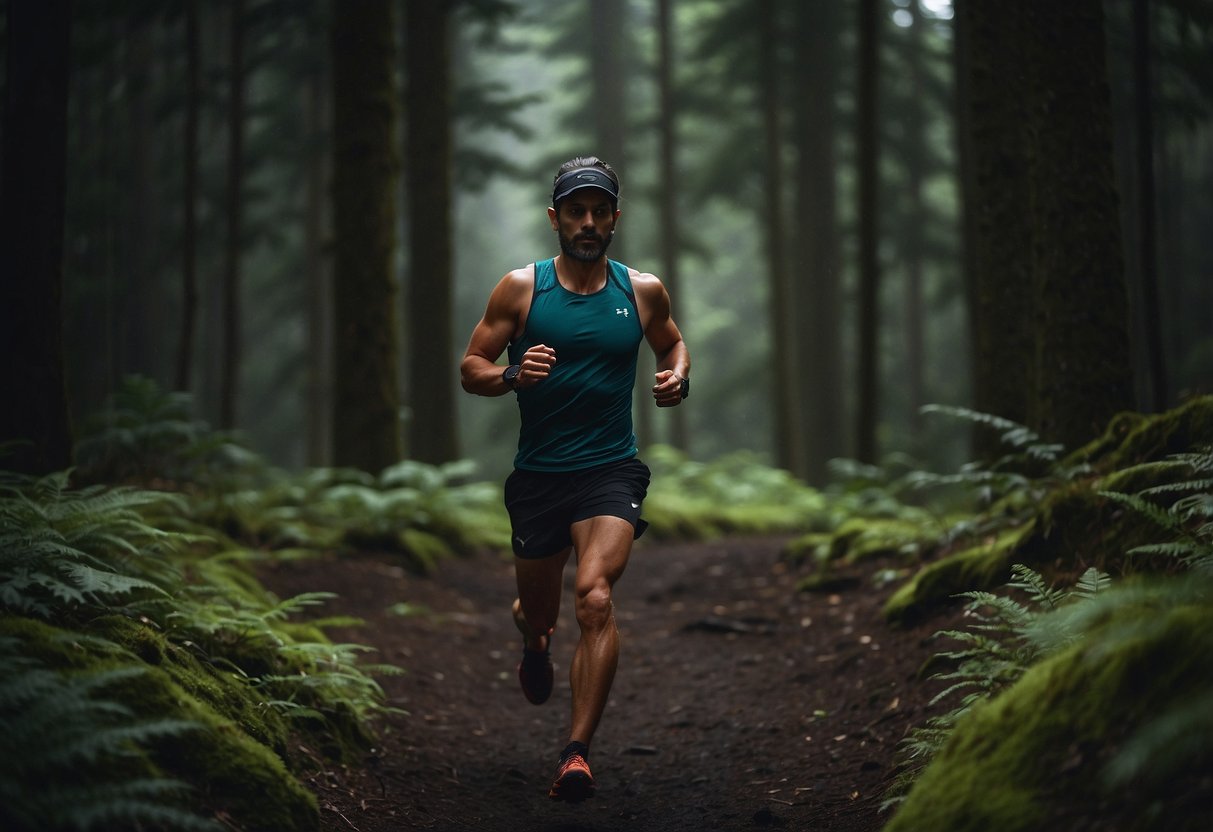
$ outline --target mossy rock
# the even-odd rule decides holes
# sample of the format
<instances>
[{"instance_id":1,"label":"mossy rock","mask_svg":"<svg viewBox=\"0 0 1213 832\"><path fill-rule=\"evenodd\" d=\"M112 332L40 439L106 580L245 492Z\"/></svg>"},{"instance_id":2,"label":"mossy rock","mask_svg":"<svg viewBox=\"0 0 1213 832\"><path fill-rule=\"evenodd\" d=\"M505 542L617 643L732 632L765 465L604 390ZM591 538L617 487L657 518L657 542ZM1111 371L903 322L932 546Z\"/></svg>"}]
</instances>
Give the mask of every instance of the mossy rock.
<instances>
[{"instance_id":1,"label":"mossy rock","mask_svg":"<svg viewBox=\"0 0 1213 832\"><path fill-rule=\"evenodd\" d=\"M1157 541L1166 533L1150 519L1097 492L1103 483L1087 481L1070 482L1049 493L1028 523L1003 529L996 537L959 550L925 566L890 598L883 611L889 620L907 621L965 591L994 589L1010 579L1010 567L1018 562L1043 573L1050 583L1072 584L1090 565L1109 572L1134 571L1138 566L1125 554L1134 547Z\"/></svg>"},{"instance_id":2,"label":"mossy rock","mask_svg":"<svg viewBox=\"0 0 1213 832\"><path fill-rule=\"evenodd\" d=\"M1135 413L1122 413L1112 419L1104 434L1071 454L1063 463L1067 468L1086 463L1103 472L1127 468L1144 462L1161 460L1171 455L1186 452L1205 445L1213 445L1213 395L1196 397L1179 407L1161 414L1146 416Z\"/></svg>"},{"instance_id":3,"label":"mossy rock","mask_svg":"<svg viewBox=\"0 0 1213 832\"><path fill-rule=\"evenodd\" d=\"M249 734L239 722L224 715L219 707L227 699L240 697L216 684L203 669L184 670L193 660L179 655L155 634L138 633L110 618L92 637L115 634L136 648L132 651L114 641L110 650L103 650L87 636L28 619L8 616L0 618L0 634L19 638L22 652L64 672L87 672L134 666L143 670L139 675L120 679L98 689L97 695L130 708L139 718L180 720L200 724L197 730L147 741L142 750L131 753L149 763L151 771L185 782L194 788L185 799L211 812L222 813L241 829L275 832L318 829L319 817L315 796L294 778L279 755ZM194 680L193 692L177 682L173 674ZM90 774L82 769L73 774L74 781L87 780ZM156 664L145 663L144 657L151 657Z\"/></svg>"},{"instance_id":4,"label":"mossy rock","mask_svg":"<svg viewBox=\"0 0 1213 832\"><path fill-rule=\"evenodd\" d=\"M925 548L936 543L943 532L940 528L926 525L922 522L900 518L871 518L859 517L844 521L834 533L829 554L830 560L840 560L851 564L867 558L887 556L915 557Z\"/></svg>"},{"instance_id":5,"label":"mossy rock","mask_svg":"<svg viewBox=\"0 0 1213 832\"><path fill-rule=\"evenodd\" d=\"M1004 529L994 537L961 549L925 566L888 599L883 613L890 621L905 622L965 591L990 588L1003 584L1011 577L1010 566L1023 560L1017 555L1026 540L1030 540L1036 529L1035 520L1022 525Z\"/></svg>"},{"instance_id":6,"label":"mossy rock","mask_svg":"<svg viewBox=\"0 0 1213 832\"><path fill-rule=\"evenodd\" d=\"M809 532L786 543L782 551L782 557L794 565L807 562L825 562L828 558L834 537L832 533Z\"/></svg>"},{"instance_id":7,"label":"mossy rock","mask_svg":"<svg viewBox=\"0 0 1213 832\"><path fill-rule=\"evenodd\" d=\"M111 615L90 621L88 632L107 639L126 648L146 662L164 670L175 684L214 711L216 715L234 723L252 738L281 756L286 756L288 731L285 719L264 701L264 696L233 672L220 669L204 661L186 647L169 641L147 624L118 615Z\"/></svg>"},{"instance_id":8,"label":"mossy rock","mask_svg":"<svg viewBox=\"0 0 1213 832\"><path fill-rule=\"evenodd\" d=\"M1140 610L1133 621L1118 615L1114 625L1031 668L1016 684L991 701L977 705L960 722L943 748L922 774L884 832L938 829L953 832L1027 832L1042 829L1115 829L1130 832L1165 829L1175 832L1205 832L1209 829L1213 754L1207 744L1164 776L1156 766L1145 765L1146 775L1113 786L1107 777L1117 750L1126 746L1156 716L1173 713L1213 691L1213 665L1206 660L1213 647L1213 608L1203 604Z\"/></svg>"}]
</instances>

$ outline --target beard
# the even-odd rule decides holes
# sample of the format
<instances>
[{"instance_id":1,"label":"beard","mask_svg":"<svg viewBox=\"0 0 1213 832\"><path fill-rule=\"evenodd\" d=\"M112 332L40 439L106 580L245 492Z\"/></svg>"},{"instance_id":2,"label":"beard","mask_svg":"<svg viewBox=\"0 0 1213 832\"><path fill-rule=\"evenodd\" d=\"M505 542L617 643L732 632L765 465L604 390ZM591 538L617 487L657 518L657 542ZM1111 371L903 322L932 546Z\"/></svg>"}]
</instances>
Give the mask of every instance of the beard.
<instances>
[{"instance_id":1,"label":"beard","mask_svg":"<svg viewBox=\"0 0 1213 832\"><path fill-rule=\"evenodd\" d=\"M598 261L604 256L612 240L611 233L604 237L594 234L579 234L570 238L559 232L558 233L559 242L562 253L571 259L582 262L591 263Z\"/></svg>"}]
</instances>

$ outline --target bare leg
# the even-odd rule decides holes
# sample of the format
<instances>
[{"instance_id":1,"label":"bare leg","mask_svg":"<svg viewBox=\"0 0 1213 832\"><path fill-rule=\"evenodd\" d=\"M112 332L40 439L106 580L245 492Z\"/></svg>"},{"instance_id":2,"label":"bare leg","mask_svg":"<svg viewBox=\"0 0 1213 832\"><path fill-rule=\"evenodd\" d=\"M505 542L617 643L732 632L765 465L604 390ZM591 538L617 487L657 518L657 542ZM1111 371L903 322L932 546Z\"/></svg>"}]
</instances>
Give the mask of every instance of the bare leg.
<instances>
[{"instance_id":1,"label":"bare leg","mask_svg":"<svg viewBox=\"0 0 1213 832\"><path fill-rule=\"evenodd\" d=\"M578 558L575 588L576 616L581 633L571 667L572 709L571 740L589 744L603 713L618 663L619 638L613 611L612 588L626 567L632 546L634 530L628 521L613 516L600 516L577 522L570 528Z\"/></svg>"},{"instance_id":2,"label":"bare leg","mask_svg":"<svg viewBox=\"0 0 1213 832\"><path fill-rule=\"evenodd\" d=\"M527 648L537 651L547 650L550 635L555 626L559 612L563 583L563 574L571 549L566 549L556 555L540 559L527 559L515 558L515 572L519 596L513 606L513 614L516 622L527 639Z\"/></svg>"}]
</instances>

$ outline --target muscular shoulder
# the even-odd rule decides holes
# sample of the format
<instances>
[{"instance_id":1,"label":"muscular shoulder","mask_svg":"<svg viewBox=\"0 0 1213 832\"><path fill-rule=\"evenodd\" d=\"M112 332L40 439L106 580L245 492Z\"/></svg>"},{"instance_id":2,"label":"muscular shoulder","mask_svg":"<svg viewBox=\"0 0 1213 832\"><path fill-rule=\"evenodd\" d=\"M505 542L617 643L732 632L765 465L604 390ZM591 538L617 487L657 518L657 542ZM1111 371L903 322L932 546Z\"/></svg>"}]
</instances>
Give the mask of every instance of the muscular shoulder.
<instances>
[{"instance_id":1,"label":"muscular shoulder","mask_svg":"<svg viewBox=\"0 0 1213 832\"><path fill-rule=\"evenodd\" d=\"M638 305L642 313L663 313L668 314L669 302L665 287L655 275L642 272L629 268L629 274Z\"/></svg>"},{"instance_id":2,"label":"muscular shoulder","mask_svg":"<svg viewBox=\"0 0 1213 832\"><path fill-rule=\"evenodd\" d=\"M493 291L489 304L497 314L517 314L528 309L535 282L534 264L506 272Z\"/></svg>"}]
</instances>

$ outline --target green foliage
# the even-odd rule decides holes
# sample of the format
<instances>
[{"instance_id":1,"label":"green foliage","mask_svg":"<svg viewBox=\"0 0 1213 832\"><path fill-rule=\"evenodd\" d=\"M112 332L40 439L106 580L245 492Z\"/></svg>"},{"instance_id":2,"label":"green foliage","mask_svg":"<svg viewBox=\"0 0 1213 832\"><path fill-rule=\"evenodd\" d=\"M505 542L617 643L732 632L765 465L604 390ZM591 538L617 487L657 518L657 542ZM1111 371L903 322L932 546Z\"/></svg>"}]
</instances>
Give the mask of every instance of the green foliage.
<instances>
[{"instance_id":1,"label":"green foliage","mask_svg":"<svg viewBox=\"0 0 1213 832\"><path fill-rule=\"evenodd\" d=\"M0 606L15 612L36 614L44 618L167 594L180 575L160 555L179 538L147 524L140 512L175 502L172 496L124 488L107 489L97 486L74 492L68 490L68 474L60 473L36 480L0 474Z\"/></svg>"},{"instance_id":2,"label":"green foliage","mask_svg":"<svg viewBox=\"0 0 1213 832\"><path fill-rule=\"evenodd\" d=\"M166 737L185 736L202 727L193 721L145 717L105 693L117 683L140 676L145 670L132 666L70 674L22 653L17 638L0 636L0 794L0 822L7 830L102 830L118 828L143 828L183 830L221 830L221 825L182 808L188 785L159 775L136 762L135 749L152 745ZM90 647L116 651L118 647L93 641Z\"/></svg>"},{"instance_id":3,"label":"green foliage","mask_svg":"<svg viewBox=\"0 0 1213 832\"><path fill-rule=\"evenodd\" d=\"M751 452L737 452L706 463L691 461L681 452L669 446L653 446L646 450L645 458L653 473L652 482L645 504L645 517L655 538L704 539L730 533L772 533L802 530L824 522L830 505L822 494L798 481L790 473L763 464Z\"/></svg>"},{"instance_id":4,"label":"green foliage","mask_svg":"<svg viewBox=\"0 0 1213 832\"><path fill-rule=\"evenodd\" d=\"M888 807L902 800L915 778L941 748L958 721L978 703L985 701L1016 683L1030 667L1049 653L1041 645L1048 642L1052 651L1067 646L1071 639L1049 639L1041 633L1042 623L1049 614L1077 601L1090 600L1108 587L1111 577L1093 568L1087 569L1074 590L1061 590L1048 585L1040 574L1019 563L1012 568L1015 579L1006 586L1023 594L1027 601L984 591L963 592L968 629L939 631L935 637L953 640L958 647L937 653L932 662L951 665L953 669L935 674L934 678L950 682L948 686L931 700L931 706L960 693L964 695L952 710L929 719L924 726L913 728L903 743L902 766L884 805Z\"/></svg>"},{"instance_id":5,"label":"green foliage","mask_svg":"<svg viewBox=\"0 0 1213 832\"><path fill-rule=\"evenodd\" d=\"M154 757L171 745L181 780L196 784L227 777L240 795L259 782L264 814L295 818L248 828L296 828L308 814L302 792L275 754L285 753L285 732L278 714L309 717L299 727L320 737L319 745L335 756L365 739L370 718L385 711L383 691L370 674L395 672L394 668L363 663L358 657L369 648L329 642L320 627L352 624L348 619L300 624L290 619L330 599L329 593L307 593L280 601L261 588L248 566L257 556L197 527L190 534L162 528L181 524L190 502L186 497L125 487L69 489L66 472L38 479L4 473L0 475L0 622L13 623L32 616L61 626L86 667L102 666L104 684L113 689L101 706L76 711L82 736L93 736L97 751L71 756L73 779L56 780L49 770L39 787L46 800L66 804L75 794L75 782L90 783L109 765L111 744L156 739ZM182 807L181 790L162 786L152 769L138 772L149 784L120 794L95 789L97 825L128 817L143 817L154 829L155 810L139 808L155 797ZM56 684L27 653L5 677L10 693ZM176 744L168 732L201 719L204 737ZM21 710L0 714L0 735L20 737ZM126 735L104 721L115 714L140 716L134 727ZM239 737L225 735L225 719L239 726ZM0 789L22 788L5 775ZM168 828L191 828L164 815ZM81 813L94 811L81 791ZM66 828L88 828L83 821L69 820ZM20 640L24 650L33 650L37 640ZM142 682L125 681L155 671ZM255 766L256 777L238 769ZM252 799L240 811L255 811Z\"/></svg>"},{"instance_id":6,"label":"green foliage","mask_svg":"<svg viewBox=\"0 0 1213 832\"><path fill-rule=\"evenodd\" d=\"M155 381L141 376L127 376L96 415L87 420L76 449L78 479L87 482L126 482L150 484L154 481L180 483L226 483L234 477L264 468L264 463L240 444L232 434L212 430L206 423L194 418L192 399L188 394L163 390Z\"/></svg>"},{"instance_id":7,"label":"green foliage","mask_svg":"<svg viewBox=\"0 0 1213 832\"><path fill-rule=\"evenodd\" d=\"M350 469L313 469L294 475L280 475L264 487L208 496L195 502L200 521L227 529L240 538L267 546L324 549L367 549L399 553L415 570L426 571L440 558L484 548L508 549L509 526L498 485L469 481L476 468L470 460L434 466L407 459L382 471L378 477Z\"/></svg>"},{"instance_id":8,"label":"green foliage","mask_svg":"<svg viewBox=\"0 0 1213 832\"><path fill-rule=\"evenodd\" d=\"M970 727L995 713L1009 714L1030 696L1028 676L1047 664L1051 673L1083 676L1094 662L1112 681L1100 690L1099 722L1092 721L1092 703L1083 700L1082 689L1096 684L1089 680L1054 703L1059 711L1049 717L1053 733L1080 732L1088 744L1097 736L1105 750L1086 771L1084 788L1096 795L1131 784L1148 806L1128 811L1153 813L1175 780L1213 766L1213 756L1205 740L1213 726L1207 703L1213 699L1213 677L1203 658L1209 648L1207 632L1213 609L1213 529L1210 493L1213 453L1206 449L1174 456L1165 467L1184 476L1132 495L1106 491L1102 495L1145 519L1166 541L1133 547L1129 554L1163 560L1163 571L1180 571L1165 578L1138 577L1113 587L1110 576L1091 567L1068 590L1055 589L1035 570L1017 564L1009 587L1019 598L978 591L966 592L966 616L974 620L967 630L938 633L957 642L958 648L937 654L936 660L953 666L936 677L951 682L933 701L964 694L953 709L912 730L903 746L903 767L885 806L904 800L908 786L943 749L951 750L950 771L971 751L972 732L992 729ZM1034 779L1029 770L1040 762L1013 756L1039 753L1026 750L1003 754L1005 765L1018 767L1021 786ZM998 730L1008 747L1017 747L1028 728L1005 720ZM906 826L924 822L920 800ZM1175 810L1181 829L1192 819ZM923 788L939 790L941 781L934 779ZM1033 787L1047 793L1051 787L1037 781ZM1147 670L1125 670L1140 661ZM1078 742L1072 735L1060 744ZM995 704L977 714L987 701Z\"/></svg>"}]
</instances>

